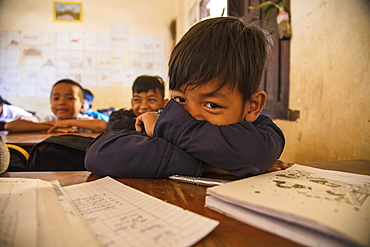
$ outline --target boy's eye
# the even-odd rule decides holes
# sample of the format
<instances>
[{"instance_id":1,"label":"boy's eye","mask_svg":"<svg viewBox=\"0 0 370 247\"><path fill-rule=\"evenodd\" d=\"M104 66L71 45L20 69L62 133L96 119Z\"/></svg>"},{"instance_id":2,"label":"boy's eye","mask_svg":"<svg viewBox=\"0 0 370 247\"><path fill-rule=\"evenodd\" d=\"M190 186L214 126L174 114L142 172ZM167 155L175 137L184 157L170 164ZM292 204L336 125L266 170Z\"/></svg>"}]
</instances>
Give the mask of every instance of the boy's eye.
<instances>
[{"instance_id":1,"label":"boy's eye","mask_svg":"<svg viewBox=\"0 0 370 247\"><path fill-rule=\"evenodd\" d=\"M222 107L215 103L211 102L207 102L205 105L205 106L213 109L216 108L222 108Z\"/></svg>"},{"instance_id":2,"label":"boy's eye","mask_svg":"<svg viewBox=\"0 0 370 247\"><path fill-rule=\"evenodd\" d=\"M187 101L182 97L178 96L174 96L172 99L177 102L180 103L184 103Z\"/></svg>"},{"instance_id":3,"label":"boy's eye","mask_svg":"<svg viewBox=\"0 0 370 247\"><path fill-rule=\"evenodd\" d=\"M157 100L153 98L154 99L150 99L147 101L152 102L156 102Z\"/></svg>"}]
</instances>

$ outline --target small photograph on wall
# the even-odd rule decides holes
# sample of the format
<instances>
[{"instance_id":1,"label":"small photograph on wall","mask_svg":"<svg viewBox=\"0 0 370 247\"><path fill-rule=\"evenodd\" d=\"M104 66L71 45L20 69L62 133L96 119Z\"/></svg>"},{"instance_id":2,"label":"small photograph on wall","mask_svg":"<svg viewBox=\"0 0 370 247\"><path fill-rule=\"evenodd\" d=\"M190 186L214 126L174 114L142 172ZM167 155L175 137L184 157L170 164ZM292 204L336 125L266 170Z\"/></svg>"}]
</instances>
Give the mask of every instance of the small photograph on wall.
<instances>
[{"instance_id":1,"label":"small photograph on wall","mask_svg":"<svg viewBox=\"0 0 370 247\"><path fill-rule=\"evenodd\" d=\"M81 22L82 20L82 3L76 2L63 2L57 1L55 2L54 3L54 21L69 22Z\"/></svg>"}]
</instances>

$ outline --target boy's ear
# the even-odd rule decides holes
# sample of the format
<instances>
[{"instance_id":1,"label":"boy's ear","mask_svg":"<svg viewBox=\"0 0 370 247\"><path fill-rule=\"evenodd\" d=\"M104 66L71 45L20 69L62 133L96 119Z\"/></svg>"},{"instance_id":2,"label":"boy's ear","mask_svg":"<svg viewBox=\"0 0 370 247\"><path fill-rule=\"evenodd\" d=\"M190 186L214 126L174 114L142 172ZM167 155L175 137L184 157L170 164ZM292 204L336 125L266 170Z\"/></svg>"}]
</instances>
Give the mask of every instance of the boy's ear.
<instances>
[{"instance_id":1,"label":"boy's ear","mask_svg":"<svg viewBox=\"0 0 370 247\"><path fill-rule=\"evenodd\" d=\"M168 104L169 100L168 99L164 99L163 102L163 107L164 107Z\"/></svg>"},{"instance_id":2,"label":"boy's ear","mask_svg":"<svg viewBox=\"0 0 370 247\"><path fill-rule=\"evenodd\" d=\"M246 106L244 119L247 121L252 122L254 122L262 111L264 106L265 105L267 100L267 96L266 92L262 91L257 91L252 95L250 100L248 102L247 100Z\"/></svg>"}]
</instances>

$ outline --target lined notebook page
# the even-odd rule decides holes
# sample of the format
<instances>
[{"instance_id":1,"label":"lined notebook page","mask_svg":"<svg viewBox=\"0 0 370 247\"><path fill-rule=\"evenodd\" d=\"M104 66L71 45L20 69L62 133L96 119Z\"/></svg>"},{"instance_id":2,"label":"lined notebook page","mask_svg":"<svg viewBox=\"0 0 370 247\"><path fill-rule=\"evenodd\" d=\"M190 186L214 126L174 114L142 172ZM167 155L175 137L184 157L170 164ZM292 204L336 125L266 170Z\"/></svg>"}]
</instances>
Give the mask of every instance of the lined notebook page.
<instances>
[{"instance_id":1,"label":"lined notebook page","mask_svg":"<svg viewBox=\"0 0 370 247\"><path fill-rule=\"evenodd\" d=\"M204 237L216 227L219 222L199 215L170 204L125 185L109 177L105 177L96 181L64 187L64 189L87 223L100 241L103 246L188 246L194 244Z\"/></svg>"}]
</instances>

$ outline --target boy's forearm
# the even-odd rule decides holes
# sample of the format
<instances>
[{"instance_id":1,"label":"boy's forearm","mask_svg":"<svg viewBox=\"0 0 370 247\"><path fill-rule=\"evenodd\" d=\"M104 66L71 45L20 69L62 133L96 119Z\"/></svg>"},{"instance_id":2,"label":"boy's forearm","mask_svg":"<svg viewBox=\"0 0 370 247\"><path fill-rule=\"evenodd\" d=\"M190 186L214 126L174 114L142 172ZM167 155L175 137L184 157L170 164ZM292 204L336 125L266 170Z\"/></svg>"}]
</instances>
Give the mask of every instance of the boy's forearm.
<instances>
[{"instance_id":1,"label":"boy's forearm","mask_svg":"<svg viewBox=\"0 0 370 247\"><path fill-rule=\"evenodd\" d=\"M26 132L43 131L48 130L51 126L47 124L41 123L37 123L25 120L18 119L5 124L4 128L9 132Z\"/></svg>"},{"instance_id":2,"label":"boy's forearm","mask_svg":"<svg viewBox=\"0 0 370 247\"><path fill-rule=\"evenodd\" d=\"M155 178L166 178L171 175L178 174L193 176L200 176L202 173L202 162L172 144L160 138L150 138L143 134L137 132L125 130L119 131L107 131L95 139L87 148L85 158L85 165L86 169L98 175L105 175L128 178L130 177Z\"/></svg>"},{"instance_id":3,"label":"boy's forearm","mask_svg":"<svg viewBox=\"0 0 370 247\"><path fill-rule=\"evenodd\" d=\"M80 119L82 120L70 120L70 125L75 127L88 129L94 132L102 132L106 130L107 128L107 124L104 120L96 119L88 120L84 120Z\"/></svg>"}]
</instances>

